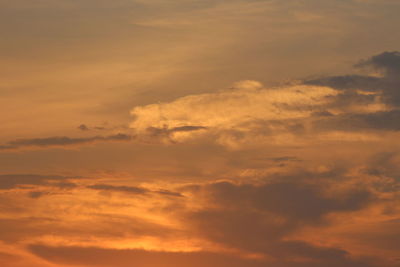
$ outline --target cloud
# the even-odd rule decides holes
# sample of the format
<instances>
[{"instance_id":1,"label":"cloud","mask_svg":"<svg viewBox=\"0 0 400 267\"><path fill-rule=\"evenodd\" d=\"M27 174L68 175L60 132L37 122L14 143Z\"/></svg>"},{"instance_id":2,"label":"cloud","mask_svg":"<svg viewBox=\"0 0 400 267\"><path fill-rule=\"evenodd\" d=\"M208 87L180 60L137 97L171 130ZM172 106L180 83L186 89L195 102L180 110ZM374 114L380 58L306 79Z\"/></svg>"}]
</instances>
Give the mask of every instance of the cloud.
<instances>
[{"instance_id":1,"label":"cloud","mask_svg":"<svg viewBox=\"0 0 400 267\"><path fill-rule=\"evenodd\" d=\"M0 187L5 189L1 196L4 203L14 203L25 207L18 216L5 205L0 208L8 213L0 221L0 239L9 243L35 244L28 247L31 253L52 263L88 266L218 266L339 267L394 266L398 248L397 239L388 237L398 228L399 156L396 141L400 130L398 120L400 114L393 97L391 83L395 78L387 69L397 68L385 56L383 62L373 58L364 61L363 66L377 68L379 75L348 75L325 77L269 88L256 81L244 81L234 84L232 88L211 93L191 95L167 102L134 107L131 134L75 138L63 137L15 140L5 144L19 148L67 146L110 141L135 141L134 147L150 153L134 167L149 168L156 180L128 180L110 176L74 184L68 179L40 176L0 177ZM365 136L375 136L374 142L358 142ZM164 141L172 145L140 143ZM126 158L131 163L130 154L120 154ZM56 192L73 188L63 195ZM173 172L171 176L166 175L165 170ZM184 175L177 177L182 168ZM195 172L202 174L193 178ZM171 191L162 188L177 188ZM142 174L139 168L134 171Z\"/></svg>"},{"instance_id":2,"label":"cloud","mask_svg":"<svg viewBox=\"0 0 400 267\"><path fill-rule=\"evenodd\" d=\"M184 136L188 133L196 132L202 130L207 130L207 127L201 126L195 126L187 125L176 127L171 128L169 129L167 125L165 125L161 128L153 127L148 127L144 133L142 133L142 136L149 137L152 139L157 139L164 140L166 139L173 143L175 138L178 136Z\"/></svg>"},{"instance_id":3,"label":"cloud","mask_svg":"<svg viewBox=\"0 0 400 267\"><path fill-rule=\"evenodd\" d=\"M66 182L69 178L70 179L74 177L52 176L48 176L28 174L12 174L8 175L0 175L0 189L11 189L23 185L50 185L62 188L68 187L72 187L73 185L72 183Z\"/></svg>"},{"instance_id":4,"label":"cloud","mask_svg":"<svg viewBox=\"0 0 400 267\"><path fill-rule=\"evenodd\" d=\"M316 109L320 109L329 102L331 98L337 94L335 90L327 87L299 85L275 88L263 88L259 82L253 81L245 81L236 84L230 89L207 94L191 95L177 99L171 102L136 107L130 112L134 118L131 126L139 136L168 136L167 140L174 142L189 140L194 137L199 137L210 135L221 143L228 143L230 139L236 139L243 135L271 135L274 131L285 130L292 132L300 131L302 126L291 122L297 119L306 118Z\"/></svg>"},{"instance_id":5,"label":"cloud","mask_svg":"<svg viewBox=\"0 0 400 267\"><path fill-rule=\"evenodd\" d=\"M114 135L104 136L98 136L79 138L74 138L63 136L50 137L44 138L22 139L18 139L8 142L6 145L0 146L0 150L21 149L31 147L40 147L44 148L49 147L65 147L72 146L89 144L97 142L123 141L131 141L134 137L134 136L126 134L119 133Z\"/></svg>"},{"instance_id":6,"label":"cloud","mask_svg":"<svg viewBox=\"0 0 400 267\"><path fill-rule=\"evenodd\" d=\"M386 264L374 243L387 241L388 232L393 232L396 222L388 223L387 213L397 214L390 206L395 204L394 188L388 190L388 177L395 174L398 169L396 154L386 154L370 159L369 169L357 167L347 168L338 167L327 170L308 170L308 161L300 161L296 156L267 157L266 160L279 163L295 161L300 164L299 169L285 169L284 173L271 173L255 179L202 182L181 186L178 191L184 194L185 198L169 198L170 191L156 190L150 188L100 183L77 188L71 196L64 196L60 199L55 195L50 195L43 200L42 204L33 206L36 214L46 214L52 209L52 218L30 217L0 219L0 239L10 243L21 242L32 244L29 249L33 254L52 263L76 266L131 266L136 263L140 266L233 266L327 267L339 267L396 266ZM374 240L367 255L348 244L346 237L339 237L340 244L336 244L328 237L344 227L350 227L342 235L354 236L354 241ZM125 193L127 197L122 198L118 195L101 199L86 189ZM394 238L384 249L393 252L397 245ZM157 198L134 198L148 194L159 194ZM372 211L382 209L386 215L378 214L371 217ZM378 173L371 170L381 165L381 162L387 162ZM319 234L301 236L304 230ZM391 226L381 230L377 227L383 224ZM361 222L351 222L361 216ZM359 227L365 227L360 237ZM319 236L324 242L314 242ZM129 215L134 213L137 218ZM368 234L373 227L373 233Z\"/></svg>"},{"instance_id":7,"label":"cloud","mask_svg":"<svg viewBox=\"0 0 400 267\"><path fill-rule=\"evenodd\" d=\"M398 118L400 117L400 110L393 110L387 111L363 114L345 114L318 120L314 121L313 123L316 129L323 130L328 130L335 131L333 130L346 131L356 131L372 129L373 130L381 130L400 131L400 122Z\"/></svg>"},{"instance_id":8,"label":"cloud","mask_svg":"<svg viewBox=\"0 0 400 267\"><path fill-rule=\"evenodd\" d=\"M118 267L139 266L176 267L185 266L202 267L207 266L214 267L240 267L245 266L256 267L260 267L272 265L279 267L292 267L296 266L305 267L320 267L324 266L333 267L364 267L371 266L368 264L349 260L345 260L345 253L340 250L314 249L309 247L295 244L287 245L287 249L291 247L293 251L298 251L300 247L303 251L313 250L326 258L332 259L332 262L327 262L296 260L284 262L280 261L270 261L253 257L239 257L228 254L208 252L167 252L138 250L128 250L108 249L92 247L53 247L41 245L30 245L29 250L35 255L51 262L61 264L91 266Z\"/></svg>"},{"instance_id":9,"label":"cloud","mask_svg":"<svg viewBox=\"0 0 400 267\"><path fill-rule=\"evenodd\" d=\"M35 199L37 199L45 195L50 194L49 192L37 191L33 191L29 193L29 197Z\"/></svg>"},{"instance_id":10,"label":"cloud","mask_svg":"<svg viewBox=\"0 0 400 267\"><path fill-rule=\"evenodd\" d=\"M160 138L172 143L189 141L195 139L201 140L205 138L232 148L244 147L249 144L254 144L255 139L260 144L296 145L307 143L310 136L323 142L327 131L331 133L327 141L334 137L338 131L343 132L341 136L351 133L365 135L365 131L400 131L397 118L399 114L398 108L400 104L400 78L399 73L400 52L385 52L360 62L356 67L369 67L381 72L381 76L350 74L339 76L333 76L301 81L296 84L290 84L273 88L266 88L260 83L256 81L244 81L236 83L229 89L206 94L190 95L168 102L135 107L131 111L133 118L131 126L139 136L149 136L155 138ZM182 132L176 130L184 128L189 130Z\"/></svg>"},{"instance_id":11,"label":"cloud","mask_svg":"<svg viewBox=\"0 0 400 267\"><path fill-rule=\"evenodd\" d=\"M325 87L299 86L292 86L284 88L263 89L258 86L259 82L252 82L257 84L256 88L248 85L208 94L194 95L183 97L169 103L162 103L136 107L130 112L134 118L131 127L140 132L152 127L159 128L167 127L167 129L194 125L204 127L225 129L229 129L254 120L269 120L301 118L308 115L312 107L320 106L328 100L328 97L336 94L334 90Z\"/></svg>"},{"instance_id":12,"label":"cloud","mask_svg":"<svg viewBox=\"0 0 400 267\"><path fill-rule=\"evenodd\" d=\"M206 252L192 252L188 253L182 252L163 252L140 250L126 250L108 249L92 247L87 248L81 247L52 247L40 245L30 245L29 250L36 255L51 262L62 264L91 266L118 267L143 266L172 267L184 267L188 266L199 267L243 267L241 266L258 267L265 266L265 262L249 259L243 259L228 255Z\"/></svg>"},{"instance_id":13,"label":"cloud","mask_svg":"<svg viewBox=\"0 0 400 267\"><path fill-rule=\"evenodd\" d=\"M97 210L95 205L101 205L100 202L92 202L90 206L83 203L84 199L80 198L80 206L84 212L83 214L76 210L71 210L75 205L59 201L56 204L51 202L57 201L57 197L53 197L49 202L45 202L47 211L42 213L45 216L23 216L27 211L25 210L7 217L0 218L0 241L10 244L15 244L20 242L27 243L38 242L50 244L58 244L68 242L72 244L89 245L99 245L113 247L122 241L127 241L132 243L124 245L127 247L140 247L144 244L138 242L148 239L156 240L161 239L175 238L179 236L180 232L171 227L157 223L142 217L136 217L131 214L119 215L116 207L103 205L103 209L107 207L107 213L103 210ZM34 208L40 208L40 205L32 203L32 199L27 199ZM76 195L68 198L71 203ZM53 214L46 214L51 209ZM70 210L62 210L62 207L69 209Z\"/></svg>"},{"instance_id":14,"label":"cloud","mask_svg":"<svg viewBox=\"0 0 400 267\"><path fill-rule=\"evenodd\" d=\"M116 186L104 184L97 184L93 185L87 186L87 188L103 191L119 192L138 195L144 195L150 193L155 193L167 196L181 197L182 195L179 193L166 190L158 190L154 191L146 188L141 187L125 186Z\"/></svg>"},{"instance_id":15,"label":"cloud","mask_svg":"<svg viewBox=\"0 0 400 267\"><path fill-rule=\"evenodd\" d=\"M339 211L347 211L356 210L361 208L370 201L371 193L363 190L358 191L356 190L348 192L342 196L324 196L321 185L306 184L308 182L299 180L299 182L279 182L269 183L262 185L253 185L251 184L237 185L227 182L216 183L208 186L208 189L211 193L211 199L217 203L222 203L224 207L232 204L238 208L241 204L268 211L283 216L290 218L291 223L298 221L318 221L325 215L330 212Z\"/></svg>"},{"instance_id":16,"label":"cloud","mask_svg":"<svg viewBox=\"0 0 400 267\"><path fill-rule=\"evenodd\" d=\"M365 136L374 132L399 131L398 115L400 106L400 83L399 72L400 52L385 52L357 63L356 67L372 68L381 75L370 75L348 74L340 76L331 76L301 81L267 89L258 81L246 80L235 83L231 88L210 93L190 95L178 98L172 101L134 107L131 111L133 119L130 125L133 134L122 133L106 136L96 136L75 138L63 136L42 138L16 139L0 146L0 150L22 149L32 147L42 148L65 147L90 144L98 142L131 141L146 143L162 142L167 143L194 142L215 142L221 145L236 149L244 148L256 142L260 145L305 145L312 139L328 142L335 138L339 141L345 135L351 140L358 136ZM86 132L90 128L83 124L78 128ZM365 137L366 140L374 137Z\"/></svg>"},{"instance_id":17,"label":"cloud","mask_svg":"<svg viewBox=\"0 0 400 267\"><path fill-rule=\"evenodd\" d=\"M35 190L27 193L30 198L34 199L38 199L44 196L48 196L58 194L64 194L69 190L75 189L78 188L78 185L74 183L68 182L53 182L49 183L45 183L41 184L48 187L44 190L33 187L32 190Z\"/></svg>"},{"instance_id":18,"label":"cloud","mask_svg":"<svg viewBox=\"0 0 400 267\"><path fill-rule=\"evenodd\" d=\"M385 74L390 75L395 75L400 73L400 52L396 51L392 51L390 52L384 52L378 55L376 55L366 60L362 61L356 65L360 67L367 66L373 67L379 70L381 70L385 72Z\"/></svg>"},{"instance_id":19,"label":"cloud","mask_svg":"<svg viewBox=\"0 0 400 267\"><path fill-rule=\"evenodd\" d=\"M123 131L129 128L124 124L122 125L113 125L115 126L110 125L106 122L101 125L95 125L89 126L86 124L81 124L76 128L82 131L90 131L94 130L101 131L106 131L106 130L115 132L118 131Z\"/></svg>"},{"instance_id":20,"label":"cloud","mask_svg":"<svg viewBox=\"0 0 400 267\"><path fill-rule=\"evenodd\" d=\"M309 247L305 254L301 256L314 258L313 251L317 252L318 248L313 249L311 244L291 243L286 238L291 234L306 226L328 224L327 216L333 213L342 212L351 212L363 209L373 202L373 194L367 190L354 188L333 193L321 182L317 185L300 176L294 178L292 182L275 181L262 184L236 184L229 182L218 182L196 188L194 195L205 198L204 208L187 214L188 224L193 226L199 233L207 238L226 245L242 249L265 254L278 258L280 253L285 253L288 258L292 252L284 250L288 245Z\"/></svg>"},{"instance_id":21,"label":"cloud","mask_svg":"<svg viewBox=\"0 0 400 267\"><path fill-rule=\"evenodd\" d=\"M340 90L345 93L353 92L352 98L355 99L365 98L365 93L360 93L360 90L366 92L371 93L370 96L373 97L381 96L383 101L384 102L395 107L400 107L400 52L395 51L393 52L384 52L362 61L355 65L357 67L366 67L377 71L380 73L380 77L360 75L350 75L326 77L307 81L304 83L313 85L328 86Z\"/></svg>"},{"instance_id":22,"label":"cloud","mask_svg":"<svg viewBox=\"0 0 400 267\"><path fill-rule=\"evenodd\" d=\"M282 156L284 157L279 157L271 158L270 160L274 162L280 163L285 162L295 162L300 161L302 160L298 158L293 156Z\"/></svg>"},{"instance_id":23,"label":"cloud","mask_svg":"<svg viewBox=\"0 0 400 267\"><path fill-rule=\"evenodd\" d=\"M84 124L82 124L78 126L78 129L84 131L88 131L89 129L89 127Z\"/></svg>"},{"instance_id":24,"label":"cloud","mask_svg":"<svg viewBox=\"0 0 400 267\"><path fill-rule=\"evenodd\" d=\"M12 244L19 241L26 240L30 238L42 235L45 235L50 228L54 231L61 229L58 227L53 227L52 225L55 221L54 219L47 217L20 217L8 218L0 218L0 240L10 244Z\"/></svg>"},{"instance_id":25,"label":"cloud","mask_svg":"<svg viewBox=\"0 0 400 267\"><path fill-rule=\"evenodd\" d=\"M149 190L144 188L128 186L116 186L101 184L98 184L94 185L88 186L88 188L96 190L109 191L124 192L134 194L145 194L149 192Z\"/></svg>"}]
</instances>

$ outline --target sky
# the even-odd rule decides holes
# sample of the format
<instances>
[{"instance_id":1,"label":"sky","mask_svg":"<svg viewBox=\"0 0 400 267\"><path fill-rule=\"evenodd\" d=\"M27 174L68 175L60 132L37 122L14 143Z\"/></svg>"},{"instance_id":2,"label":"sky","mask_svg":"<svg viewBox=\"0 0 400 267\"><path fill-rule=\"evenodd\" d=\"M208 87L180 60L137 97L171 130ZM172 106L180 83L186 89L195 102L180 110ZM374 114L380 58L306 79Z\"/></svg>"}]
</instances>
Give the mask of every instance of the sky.
<instances>
[{"instance_id":1,"label":"sky","mask_svg":"<svg viewBox=\"0 0 400 267\"><path fill-rule=\"evenodd\" d=\"M0 265L7 267L359 267L400 267L400 37L398 33L400 4L397 0L57 0L0 0Z\"/></svg>"}]
</instances>

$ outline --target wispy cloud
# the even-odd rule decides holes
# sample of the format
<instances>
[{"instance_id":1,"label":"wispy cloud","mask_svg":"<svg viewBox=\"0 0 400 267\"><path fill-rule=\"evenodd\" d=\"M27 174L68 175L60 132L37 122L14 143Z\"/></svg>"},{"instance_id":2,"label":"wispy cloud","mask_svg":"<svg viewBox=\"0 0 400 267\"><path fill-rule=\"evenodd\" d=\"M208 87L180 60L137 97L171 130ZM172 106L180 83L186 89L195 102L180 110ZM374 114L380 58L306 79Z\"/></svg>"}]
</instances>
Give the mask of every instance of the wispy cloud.
<instances>
[{"instance_id":1,"label":"wispy cloud","mask_svg":"<svg viewBox=\"0 0 400 267\"><path fill-rule=\"evenodd\" d=\"M135 137L131 135L125 134L120 133L120 134L111 135L107 136L99 136L76 138L68 137L64 136L48 137L44 138L22 139L18 139L11 141L9 141L6 145L0 146L0 150L5 150L20 149L32 147L40 147L44 148L49 147L65 147L90 144L96 142L129 141L133 140Z\"/></svg>"}]
</instances>

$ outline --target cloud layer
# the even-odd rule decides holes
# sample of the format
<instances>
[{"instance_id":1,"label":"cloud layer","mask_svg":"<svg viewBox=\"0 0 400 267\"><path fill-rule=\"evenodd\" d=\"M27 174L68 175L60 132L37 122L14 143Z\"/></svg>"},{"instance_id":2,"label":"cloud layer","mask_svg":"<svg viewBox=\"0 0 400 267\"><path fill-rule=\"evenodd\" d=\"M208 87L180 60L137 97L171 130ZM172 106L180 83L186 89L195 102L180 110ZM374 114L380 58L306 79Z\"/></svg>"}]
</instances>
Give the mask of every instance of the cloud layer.
<instances>
[{"instance_id":1,"label":"cloud layer","mask_svg":"<svg viewBox=\"0 0 400 267\"><path fill-rule=\"evenodd\" d=\"M51 266L155 266L202 266L353 267L398 266L400 211L400 184L399 103L398 99L400 60L399 52L385 52L362 61L355 66L368 73L319 77L268 88L256 81L248 80L236 83L230 88L209 93L195 94L160 103L136 106L131 111L133 119L125 133L113 133L121 128L103 127L104 136L89 136L94 128L86 126L79 127L82 137L58 137L17 139L5 143L2 153L18 156L33 153L47 153L55 147L76 147L73 156L92 150L104 155L104 143L114 147L116 142L123 142L120 149L106 155L106 160L123 161L134 170L135 176L111 171L88 176L16 174L0 175L0 262L16 258Z\"/></svg>"}]
</instances>

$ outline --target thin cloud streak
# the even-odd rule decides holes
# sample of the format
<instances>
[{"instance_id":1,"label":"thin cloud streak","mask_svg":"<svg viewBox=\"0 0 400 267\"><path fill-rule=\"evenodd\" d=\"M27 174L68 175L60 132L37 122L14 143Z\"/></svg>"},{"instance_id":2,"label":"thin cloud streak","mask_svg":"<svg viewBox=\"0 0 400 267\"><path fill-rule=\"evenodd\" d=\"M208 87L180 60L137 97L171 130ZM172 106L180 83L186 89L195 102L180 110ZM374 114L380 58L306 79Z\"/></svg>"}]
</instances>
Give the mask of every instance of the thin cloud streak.
<instances>
[{"instance_id":1,"label":"thin cloud streak","mask_svg":"<svg viewBox=\"0 0 400 267\"><path fill-rule=\"evenodd\" d=\"M52 147L65 147L81 145L85 145L97 142L125 142L133 140L135 138L134 136L120 133L120 134L111 135L107 136L98 136L78 138L73 138L64 136L58 137L35 138L31 139L18 139L8 142L6 145L0 146L0 150L6 150L21 149L33 147L43 148Z\"/></svg>"}]
</instances>

